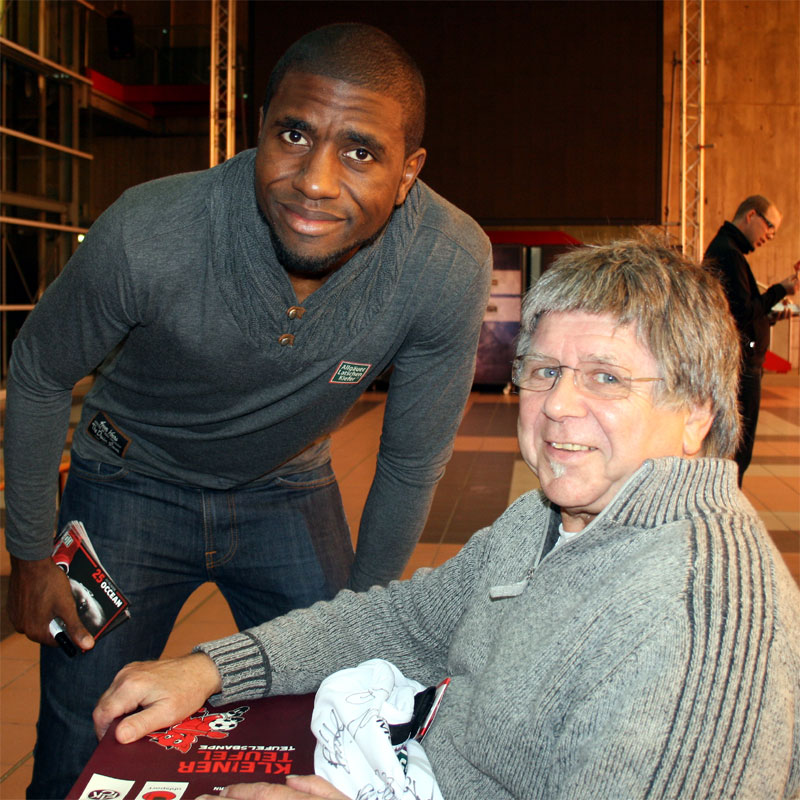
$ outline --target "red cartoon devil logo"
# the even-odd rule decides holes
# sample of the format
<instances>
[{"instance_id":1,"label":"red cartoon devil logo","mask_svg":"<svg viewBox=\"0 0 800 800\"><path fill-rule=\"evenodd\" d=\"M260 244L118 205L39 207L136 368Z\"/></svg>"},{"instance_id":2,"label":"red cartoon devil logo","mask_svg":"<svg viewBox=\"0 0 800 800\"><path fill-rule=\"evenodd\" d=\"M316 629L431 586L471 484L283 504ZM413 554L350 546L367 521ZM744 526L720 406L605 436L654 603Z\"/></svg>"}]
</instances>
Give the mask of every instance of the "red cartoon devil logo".
<instances>
[{"instance_id":1,"label":"red cartoon devil logo","mask_svg":"<svg viewBox=\"0 0 800 800\"><path fill-rule=\"evenodd\" d=\"M167 749L175 749L186 754L200 737L206 737L212 739L224 739L244 718L245 712L249 710L249 706L241 706L230 711L210 713L204 708L199 709L195 714L163 731L150 734L149 738L159 745Z\"/></svg>"}]
</instances>

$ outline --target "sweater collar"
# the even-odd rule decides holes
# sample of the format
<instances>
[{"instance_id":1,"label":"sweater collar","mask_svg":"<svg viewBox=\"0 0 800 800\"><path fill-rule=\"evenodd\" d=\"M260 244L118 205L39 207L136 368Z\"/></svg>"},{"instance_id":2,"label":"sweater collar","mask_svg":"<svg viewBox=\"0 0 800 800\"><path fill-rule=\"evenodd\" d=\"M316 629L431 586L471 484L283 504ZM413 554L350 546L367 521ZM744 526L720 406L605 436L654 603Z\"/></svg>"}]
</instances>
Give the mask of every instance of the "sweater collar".
<instances>
[{"instance_id":1,"label":"sweater collar","mask_svg":"<svg viewBox=\"0 0 800 800\"><path fill-rule=\"evenodd\" d=\"M612 500L593 522L607 524L649 528L660 526L700 514L705 516L718 510L729 510L741 504L742 496L737 483L737 468L735 462L728 459L710 458L689 459L677 457L667 457L646 461L628 480Z\"/></svg>"},{"instance_id":2,"label":"sweater collar","mask_svg":"<svg viewBox=\"0 0 800 800\"><path fill-rule=\"evenodd\" d=\"M725 221L723 228L733 241L734 244L744 255L754 251L754 248L748 239L736 225L728 221Z\"/></svg>"}]
</instances>

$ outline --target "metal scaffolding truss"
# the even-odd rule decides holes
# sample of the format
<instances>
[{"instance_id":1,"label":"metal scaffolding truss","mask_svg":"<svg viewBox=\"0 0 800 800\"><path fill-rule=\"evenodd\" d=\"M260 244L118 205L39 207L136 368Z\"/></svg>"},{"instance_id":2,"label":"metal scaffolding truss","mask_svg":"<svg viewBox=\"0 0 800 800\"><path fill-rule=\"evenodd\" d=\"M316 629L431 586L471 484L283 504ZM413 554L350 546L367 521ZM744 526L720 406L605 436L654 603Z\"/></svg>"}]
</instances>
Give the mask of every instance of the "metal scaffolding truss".
<instances>
[{"instance_id":1,"label":"metal scaffolding truss","mask_svg":"<svg viewBox=\"0 0 800 800\"><path fill-rule=\"evenodd\" d=\"M210 71L210 166L215 166L235 154L235 115L236 81L235 77L236 45L236 0L212 0Z\"/></svg>"},{"instance_id":2,"label":"metal scaffolding truss","mask_svg":"<svg viewBox=\"0 0 800 800\"><path fill-rule=\"evenodd\" d=\"M703 253L704 174L705 124L705 0L681 0L681 99L680 236L682 250L687 256L699 260Z\"/></svg>"},{"instance_id":3,"label":"metal scaffolding truss","mask_svg":"<svg viewBox=\"0 0 800 800\"><path fill-rule=\"evenodd\" d=\"M82 223L88 180L88 166L93 158L81 129L80 110L86 108L91 81L83 74L85 64L84 33L87 22L87 6L77 3L5 4L0 0L0 199L0 382L5 383L13 338L47 286L57 276L77 245L76 235L87 232Z\"/></svg>"}]
</instances>

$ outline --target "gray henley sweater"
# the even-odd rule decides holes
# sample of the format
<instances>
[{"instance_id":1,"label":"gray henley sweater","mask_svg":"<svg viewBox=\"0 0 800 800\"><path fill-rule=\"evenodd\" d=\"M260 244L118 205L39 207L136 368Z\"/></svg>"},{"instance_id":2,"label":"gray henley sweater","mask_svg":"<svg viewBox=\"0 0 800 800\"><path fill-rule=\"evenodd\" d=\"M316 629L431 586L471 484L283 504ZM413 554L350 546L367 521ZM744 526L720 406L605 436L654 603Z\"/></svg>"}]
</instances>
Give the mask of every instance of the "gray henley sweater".
<instances>
[{"instance_id":1,"label":"gray henley sweater","mask_svg":"<svg viewBox=\"0 0 800 800\"><path fill-rule=\"evenodd\" d=\"M736 465L728 460L668 458L645 462L584 534L541 556L545 541L558 523L558 516L539 491L522 496L491 527L478 532L456 557L434 571L421 570L410 580L360 594L344 591L331 600L199 648L212 656L223 676L222 700L313 691L329 673L377 656L394 662L406 676L430 686L448 675L452 680L424 745L445 798L635 800L639 798L733 798L740 800L770 800L800 796L800 593L757 515L736 486Z\"/></svg>"},{"instance_id":2,"label":"gray henley sweater","mask_svg":"<svg viewBox=\"0 0 800 800\"><path fill-rule=\"evenodd\" d=\"M375 377L393 364L376 474L362 518L351 585L359 589L398 576L421 532L435 485L443 473L472 380L477 339L489 289L492 261L488 239L475 222L418 180L376 243L360 251L299 307L288 276L277 261L255 198L252 149L213 169L165 178L130 189L98 219L60 276L45 293L15 341L9 373L6 440L7 544L12 554L25 559L46 558L52 545L54 480L66 433L71 389L78 380L100 365L72 445L80 456L119 465L154 477L200 487L226 489L308 469L328 461L327 437Z\"/></svg>"}]
</instances>

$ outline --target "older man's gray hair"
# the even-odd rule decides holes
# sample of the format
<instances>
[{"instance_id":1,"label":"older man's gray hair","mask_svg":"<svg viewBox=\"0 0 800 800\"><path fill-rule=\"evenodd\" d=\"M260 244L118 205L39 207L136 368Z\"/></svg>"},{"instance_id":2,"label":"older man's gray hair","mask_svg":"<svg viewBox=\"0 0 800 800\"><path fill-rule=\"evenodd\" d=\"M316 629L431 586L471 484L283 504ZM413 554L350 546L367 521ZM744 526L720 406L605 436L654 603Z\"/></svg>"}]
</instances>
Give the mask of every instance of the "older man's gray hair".
<instances>
[{"instance_id":1,"label":"older man's gray hair","mask_svg":"<svg viewBox=\"0 0 800 800\"><path fill-rule=\"evenodd\" d=\"M540 318L547 313L577 311L614 316L621 325L633 327L640 343L649 349L658 364L664 381L653 389L656 403L680 408L709 403L715 419L704 443L703 453L707 456L728 457L734 452L739 433L739 418L736 399L739 374L739 347L737 335L722 288L716 278L660 241L650 239L641 241L621 241L599 246L579 247L560 256L531 289L523 302L521 328L517 349L518 357L526 354Z\"/></svg>"}]
</instances>

